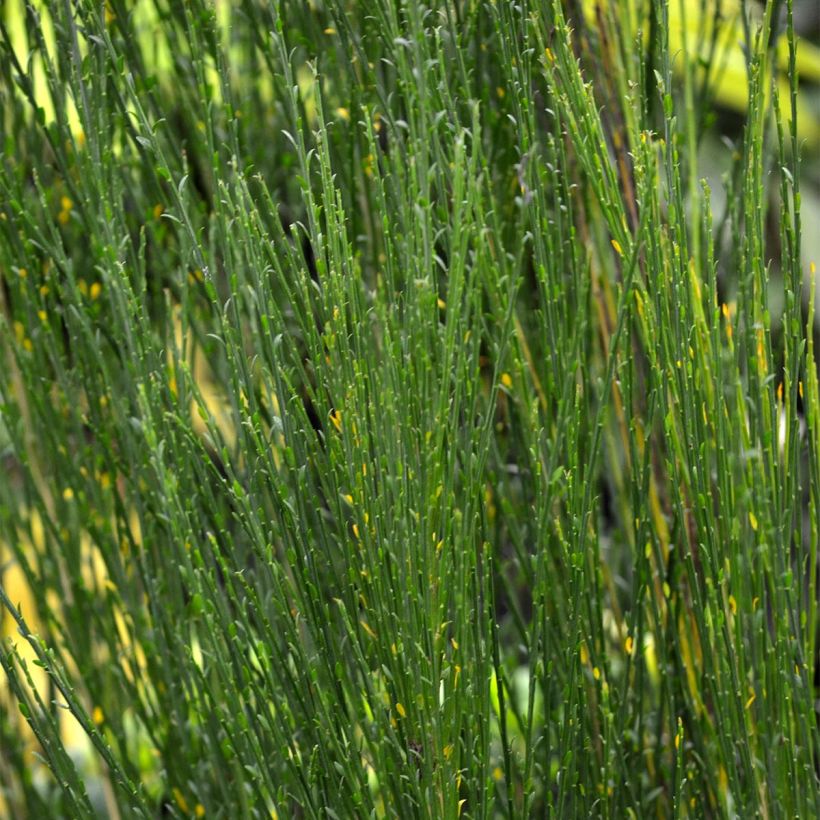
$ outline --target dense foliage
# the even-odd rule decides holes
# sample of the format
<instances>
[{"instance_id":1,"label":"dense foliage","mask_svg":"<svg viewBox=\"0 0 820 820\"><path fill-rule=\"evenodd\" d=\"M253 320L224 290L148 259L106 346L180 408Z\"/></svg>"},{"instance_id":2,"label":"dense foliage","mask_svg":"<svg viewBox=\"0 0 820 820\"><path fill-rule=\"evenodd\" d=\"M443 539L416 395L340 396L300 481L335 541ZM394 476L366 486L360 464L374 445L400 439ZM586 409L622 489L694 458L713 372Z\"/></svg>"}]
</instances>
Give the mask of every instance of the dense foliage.
<instances>
[{"instance_id":1,"label":"dense foliage","mask_svg":"<svg viewBox=\"0 0 820 820\"><path fill-rule=\"evenodd\" d=\"M816 669L820 414L807 260L801 258L799 94L791 1L751 4L677 3L698 25L673 51L667 4L362 0L209 2L53 0L7 16L0 30L0 356L0 607L4 639L0 649L0 812L9 817L785 817L820 817ZM728 27L744 42L745 115L719 150L724 176L706 183L700 149L726 124L714 115Z\"/></svg>"}]
</instances>

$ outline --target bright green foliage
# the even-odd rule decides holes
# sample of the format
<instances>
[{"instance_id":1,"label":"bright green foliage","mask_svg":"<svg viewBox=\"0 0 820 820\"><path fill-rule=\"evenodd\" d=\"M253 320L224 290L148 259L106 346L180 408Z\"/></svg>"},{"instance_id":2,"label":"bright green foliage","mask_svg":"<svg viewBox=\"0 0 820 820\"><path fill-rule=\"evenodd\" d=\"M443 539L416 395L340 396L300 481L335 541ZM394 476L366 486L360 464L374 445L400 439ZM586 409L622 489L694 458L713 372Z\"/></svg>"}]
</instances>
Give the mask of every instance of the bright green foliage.
<instances>
[{"instance_id":1,"label":"bright green foliage","mask_svg":"<svg viewBox=\"0 0 820 820\"><path fill-rule=\"evenodd\" d=\"M204 2L53 0L0 27L0 111L4 149L0 178L0 611L4 611L0 700L0 812L11 817L807 817L820 816L815 669L820 418L811 313L803 301L797 123L797 83L790 2L770 2L760 19L746 18L749 98L745 124L725 148L725 191L714 211L698 162L719 66L670 52L665 4L649 2L648 27L616 7L584 21L578 3L366 0ZM774 54L790 47L789 97L778 96ZM783 315L769 316L769 287L782 282Z\"/></svg>"}]
</instances>

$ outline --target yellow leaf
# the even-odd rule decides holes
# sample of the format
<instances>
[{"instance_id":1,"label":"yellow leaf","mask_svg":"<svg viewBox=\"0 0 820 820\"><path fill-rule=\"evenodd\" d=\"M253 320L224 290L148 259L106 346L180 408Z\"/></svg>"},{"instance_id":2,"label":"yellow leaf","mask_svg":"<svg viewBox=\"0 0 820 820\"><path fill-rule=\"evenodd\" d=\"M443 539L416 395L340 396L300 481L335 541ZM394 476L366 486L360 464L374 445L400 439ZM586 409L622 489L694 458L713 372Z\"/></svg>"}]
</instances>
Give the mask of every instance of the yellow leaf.
<instances>
[{"instance_id":1,"label":"yellow leaf","mask_svg":"<svg viewBox=\"0 0 820 820\"><path fill-rule=\"evenodd\" d=\"M180 790L176 787L173 787L172 792L176 803L181 812L185 814L189 814L189 808L184 796Z\"/></svg>"}]
</instances>

